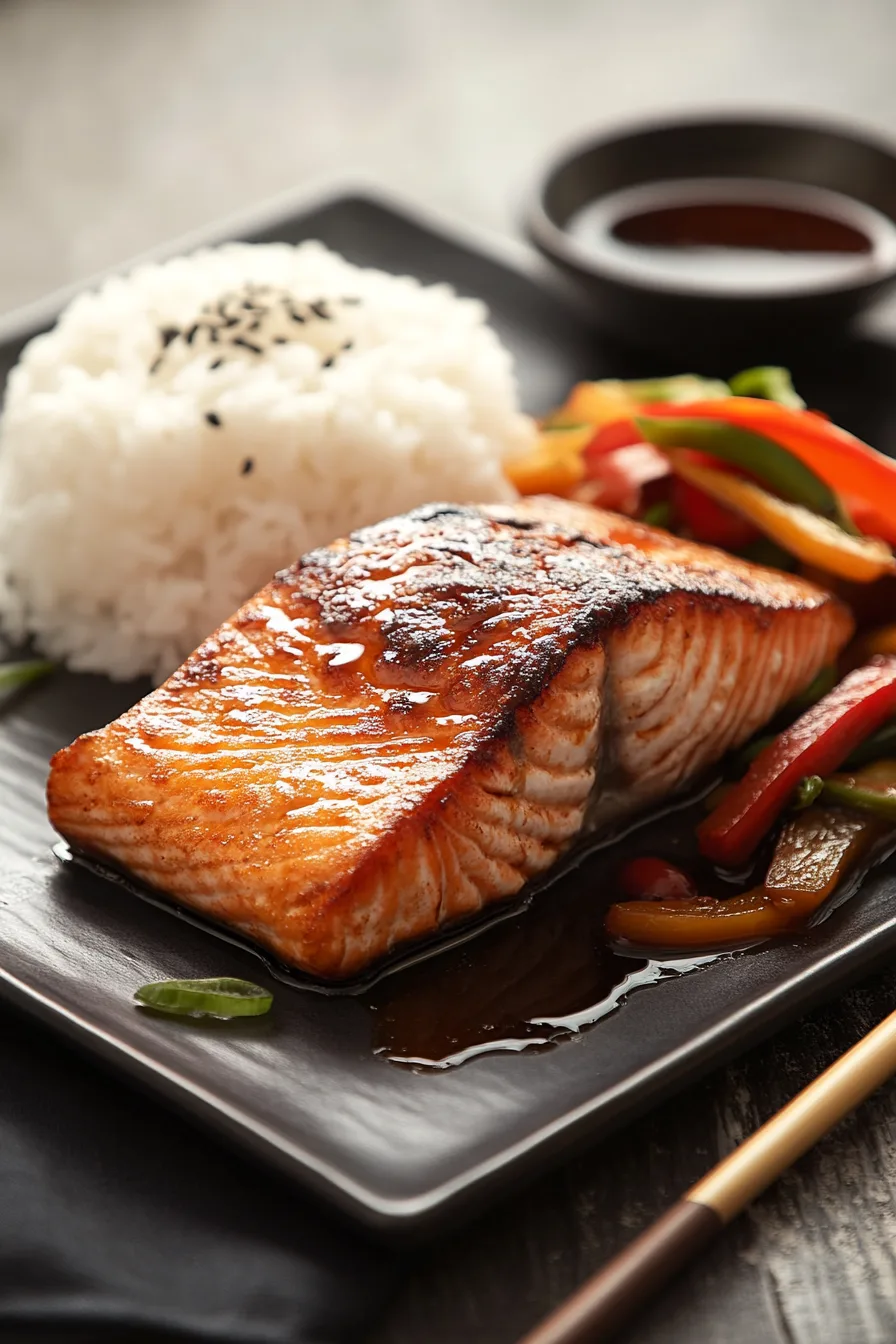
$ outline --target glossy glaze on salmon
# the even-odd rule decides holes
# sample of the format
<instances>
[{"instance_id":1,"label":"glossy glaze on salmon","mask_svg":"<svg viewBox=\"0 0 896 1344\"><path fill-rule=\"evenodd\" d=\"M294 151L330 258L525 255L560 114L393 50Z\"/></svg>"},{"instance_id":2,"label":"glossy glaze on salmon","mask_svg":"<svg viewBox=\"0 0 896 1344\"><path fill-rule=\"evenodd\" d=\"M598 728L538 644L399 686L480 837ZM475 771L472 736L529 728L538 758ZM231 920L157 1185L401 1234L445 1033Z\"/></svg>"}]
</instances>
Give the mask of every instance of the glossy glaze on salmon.
<instances>
[{"instance_id":1,"label":"glossy glaze on salmon","mask_svg":"<svg viewBox=\"0 0 896 1344\"><path fill-rule=\"evenodd\" d=\"M579 834L674 791L756 730L838 652L852 630L847 610L815 586L583 506L538 500L487 508L430 505L308 555L273 581L214 634L166 683L106 728L80 738L53 759L48 791L51 821L71 842L258 941L288 962L323 977L349 977L400 944L516 893L528 879L544 872Z\"/></svg>"}]
</instances>

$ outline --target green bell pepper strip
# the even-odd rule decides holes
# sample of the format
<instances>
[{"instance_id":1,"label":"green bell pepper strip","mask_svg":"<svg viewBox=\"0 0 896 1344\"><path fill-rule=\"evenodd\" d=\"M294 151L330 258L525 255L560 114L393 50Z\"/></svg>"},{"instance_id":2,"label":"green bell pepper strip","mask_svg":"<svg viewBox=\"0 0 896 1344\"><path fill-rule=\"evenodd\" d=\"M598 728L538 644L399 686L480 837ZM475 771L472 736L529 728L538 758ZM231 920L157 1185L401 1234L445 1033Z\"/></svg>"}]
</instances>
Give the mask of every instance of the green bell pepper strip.
<instances>
[{"instance_id":1,"label":"green bell pepper strip","mask_svg":"<svg viewBox=\"0 0 896 1344\"><path fill-rule=\"evenodd\" d=\"M730 379L730 387L732 395L758 398L771 401L798 410L805 409L806 404L794 389L789 369L779 366L759 366L742 371Z\"/></svg>"},{"instance_id":2,"label":"green bell pepper strip","mask_svg":"<svg viewBox=\"0 0 896 1344\"><path fill-rule=\"evenodd\" d=\"M719 420L680 417L636 416L635 423L644 440L659 448L688 448L703 452L748 472L780 498L803 506L818 514L832 517L837 511L837 497L824 481L796 457L770 439Z\"/></svg>"},{"instance_id":3,"label":"green bell pepper strip","mask_svg":"<svg viewBox=\"0 0 896 1344\"><path fill-rule=\"evenodd\" d=\"M266 1014L270 1009L273 1001L273 994L254 983L231 977L220 978L155 982L147 984L136 990L134 997L137 1004L175 1015L199 1017L207 1016L225 1019Z\"/></svg>"}]
</instances>

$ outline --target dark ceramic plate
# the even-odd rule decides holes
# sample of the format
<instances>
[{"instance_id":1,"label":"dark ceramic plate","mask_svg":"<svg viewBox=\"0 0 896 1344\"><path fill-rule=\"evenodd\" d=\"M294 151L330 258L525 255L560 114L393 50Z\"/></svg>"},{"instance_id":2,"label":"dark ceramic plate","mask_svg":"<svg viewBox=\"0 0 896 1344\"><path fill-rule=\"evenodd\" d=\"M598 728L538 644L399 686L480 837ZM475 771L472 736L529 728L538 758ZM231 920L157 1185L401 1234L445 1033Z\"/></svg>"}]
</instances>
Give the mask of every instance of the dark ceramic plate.
<instances>
[{"instance_id":1,"label":"dark ceramic plate","mask_svg":"<svg viewBox=\"0 0 896 1344\"><path fill-rule=\"evenodd\" d=\"M596 1026L546 1051L481 1055L458 1069L420 1073L390 1064L371 1052L371 1012L359 998L325 997L273 983L276 1010L267 1018L206 1026L140 1013L129 1004L133 989L144 981L172 977L236 975L269 982L260 961L91 873L56 861L42 799L47 762L54 749L119 713L145 689L59 673L11 706L0 720L0 984L4 994L157 1093L370 1225L395 1231L434 1224L625 1120L872 968L896 949L896 880L881 869L859 895L808 935L713 964L635 992ZM374 199L350 195L303 211L287 209L207 235L295 240L315 235L359 262L446 281L488 303L500 334L514 352L527 405L536 410L560 399L571 381L586 374L656 372L627 368L594 340L564 303L526 272L524 252L503 258ZM802 370L808 395L859 432L885 437L893 370L888 348L866 346L840 356L837 370ZM57 299L6 325L0 373L35 326L52 318ZM586 880L574 871L539 900L560 900L563 886ZM528 946L523 956L550 958L552 949Z\"/></svg>"}]
</instances>

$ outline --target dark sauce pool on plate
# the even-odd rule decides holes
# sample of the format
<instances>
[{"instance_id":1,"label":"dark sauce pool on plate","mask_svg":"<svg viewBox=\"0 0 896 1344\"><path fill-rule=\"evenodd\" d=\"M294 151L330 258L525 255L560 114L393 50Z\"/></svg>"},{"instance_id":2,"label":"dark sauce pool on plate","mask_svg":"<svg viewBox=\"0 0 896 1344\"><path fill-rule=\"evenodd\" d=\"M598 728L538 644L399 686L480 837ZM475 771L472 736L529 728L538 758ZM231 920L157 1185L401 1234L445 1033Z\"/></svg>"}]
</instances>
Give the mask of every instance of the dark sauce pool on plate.
<instances>
[{"instance_id":1,"label":"dark sauce pool on plate","mask_svg":"<svg viewBox=\"0 0 896 1344\"><path fill-rule=\"evenodd\" d=\"M896 226L879 211L841 193L797 184L761 179L698 179L659 181L610 193L573 213L566 230L580 248L657 285L737 293L814 288L851 284L887 272L896 257Z\"/></svg>"},{"instance_id":2,"label":"dark sauce pool on plate","mask_svg":"<svg viewBox=\"0 0 896 1344\"><path fill-rule=\"evenodd\" d=\"M731 952L692 953L680 950L673 955L656 959L622 953L609 945L602 929L607 906L620 898L618 877L621 866L642 853L665 858L692 873L702 891L723 897L752 886L753 869L734 885L724 881L696 850L695 827L705 814L705 805L698 800L642 824L619 841L585 855L575 869L533 898L531 905L461 945L384 978L365 997L372 1013L374 1051L393 1062L417 1067L448 1068L486 1052L547 1048L595 1023L616 1009L627 995L668 976L690 972ZM757 858L756 871L768 860L765 853Z\"/></svg>"}]
</instances>

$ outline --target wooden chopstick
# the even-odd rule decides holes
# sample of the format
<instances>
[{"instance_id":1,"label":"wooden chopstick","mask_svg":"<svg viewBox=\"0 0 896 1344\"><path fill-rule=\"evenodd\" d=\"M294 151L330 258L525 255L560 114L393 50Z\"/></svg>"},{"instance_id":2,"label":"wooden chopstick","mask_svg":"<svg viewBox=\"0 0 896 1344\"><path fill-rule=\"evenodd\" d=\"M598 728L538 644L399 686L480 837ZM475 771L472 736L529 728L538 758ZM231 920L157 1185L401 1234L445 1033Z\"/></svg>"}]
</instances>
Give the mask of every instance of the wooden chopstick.
<instances>
[{"instance_id":1,"label":"wooden chopstick","mask_svg":"<svg viewBox=\"0 0 896 1344\"><path fill-rule=\"evenodd\" d=\"M521 1341L520 1344L598 1344L611 1338L623 1323L757 1196L825 1134L896 1072L896 1011L877 1026L687 1192L670 1210L589 1280L581 1288Z\"/></svg>"}]
</instances>

